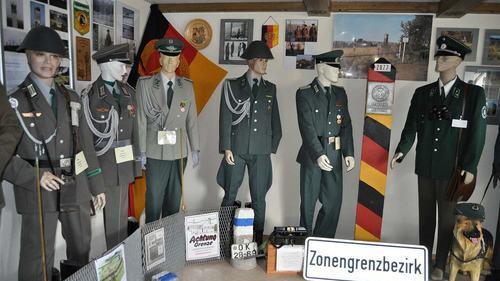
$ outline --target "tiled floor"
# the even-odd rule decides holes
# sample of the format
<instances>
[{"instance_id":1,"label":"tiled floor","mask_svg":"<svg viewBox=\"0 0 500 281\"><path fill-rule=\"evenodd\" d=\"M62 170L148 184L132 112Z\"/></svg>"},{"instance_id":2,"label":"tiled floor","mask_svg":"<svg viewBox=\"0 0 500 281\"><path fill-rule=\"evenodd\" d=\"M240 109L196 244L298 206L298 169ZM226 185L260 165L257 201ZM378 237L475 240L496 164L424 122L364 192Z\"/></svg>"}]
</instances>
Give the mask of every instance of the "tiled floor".
<instances>
[{"instance_id":1,"label":"tiled floor","mask_svg":"<svg viewBox=\"0 0 500 281\"><path fill-rule=\"evenodd\" d=\"M269 275L265 273L265 259L258 260L258 266L254 269L247 271L238 270L234 268L226 261L222 261L218 263L212 263L200 265L187 266L178 274L180 280L185 281L263 281L267 280L280 281L284 281L305 280L299 275ZM456 281L469 281L468 276L459 275ZM389 280L372 280L375 281L391 281ZM480 280L484 280L483 275Z\"/></svg>"}]
</instances>

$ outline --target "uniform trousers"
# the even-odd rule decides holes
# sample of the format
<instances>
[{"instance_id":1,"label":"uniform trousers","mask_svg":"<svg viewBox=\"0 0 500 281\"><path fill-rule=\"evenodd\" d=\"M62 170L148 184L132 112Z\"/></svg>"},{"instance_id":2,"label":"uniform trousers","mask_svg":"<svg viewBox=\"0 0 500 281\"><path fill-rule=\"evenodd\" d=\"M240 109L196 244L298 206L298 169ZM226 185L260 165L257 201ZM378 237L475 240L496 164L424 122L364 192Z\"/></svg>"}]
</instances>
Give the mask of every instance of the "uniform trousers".
<instances>
[{"instance_id":1,"label":"uniform trousers","mask_svg":"<svg viewBox=\"0 0 500 281\"><path fill-rule=\"evenodd\" d=\"M419 234L420 245L425 246L428 250L429 265L431 260L434 242L436 223L436 202L438 210L438 232L436 256L435 263L435 267L444 270L446 266L448 255L451 247L453 236L453 230L455 222L455 216L454 214L456 202L451 202L446 199L448 180L437 180L422 176L418 176Z\"/></svg>"},{"instance_id":2,"label":"uniform trousers","mask_svg":"<svg viewBox=\"0 0 500 281\"><path fill-rule=\"evenodd\" d=\"M146 223L152 222L157 220L161 217L165 217L179 212L181 195L181 180L180 176L181 172L181 159L173 160L162 160L147 158L146 167ZM186 156L183 160L183 168L186 168L187 158Z\"/></svg>"},{"instance_id":3,"label":"uniform trousers","mask_svg":"<svg viewBox=\"0 0 500 281\"><path fill-rule=\"evenodd\" d=\"M122 185L107 187L106 192L106 205L104 210L105 230L106 242L108 250L114 247L127 238L128 214L128 184L124 184Z\"/></svg>"},{"instance_id":4,"label":"uniform trousers","mask_svg":"<svg viewBox=\"0 0 500 281\"><path fill-rule=\"evenodd\" d=\"M300 170L300 194L301 198L300 213L300 225L306 228L309 234L320 237L334 238L338 222L342 200L342 170L336 169L328 172L320 169L317 165L301 165ZM313 231L313 220L316 203L318 199L322 205L317 217L315 226Z\"/></svg>"},{"instance_id":5,"label":"uniform trousers","mask_svg":"<svg viewBox=\"0 0 500 281\"><path fill-rule=\"evenodd\" d=\"M73 261L82 266L88 263L90 248L91 235L90 218L90 206L86 206L80 205L79 210L70 212L43 212L44 222L45 248L46 258L46 272L50 281L54 264L54 249L57 224L58 220L61 222L62 235L66 242L66 255L68 260ZM22 214L21 238L20 257L18 271L18 281L26 281L43 280L42 261L40 246L40 237L38 215L36 214Z\"/></svg>"},{"instance_id":6,"label":"uniform trousers","mask_svg":"<svg viewBox=\"0 0 500 281\"><path fill-rule=\"evenodd\" d=\"M254 232L261 236L264 229L265 220L266 204L265 198L268 191L272 184L272 166L270 154L255 155L249 154L233 154L235 165L229 165L223 157L217 176L217 183L224 188L225 194L221 206L232 206L236 199L239 188L241 186L245 172L245 167L248 167L250 195L251 195L252 207L254 211Z\"/></svg>"}]
</instances>

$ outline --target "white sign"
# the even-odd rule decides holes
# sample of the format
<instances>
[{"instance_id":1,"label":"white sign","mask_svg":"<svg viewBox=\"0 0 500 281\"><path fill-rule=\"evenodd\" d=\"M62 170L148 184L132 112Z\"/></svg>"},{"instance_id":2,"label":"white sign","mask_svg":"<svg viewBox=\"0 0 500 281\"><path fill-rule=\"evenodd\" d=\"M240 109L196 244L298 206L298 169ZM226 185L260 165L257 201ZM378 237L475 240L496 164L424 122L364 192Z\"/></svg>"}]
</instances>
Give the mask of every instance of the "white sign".
<instances>
[{"instance_id":1,"label":"white sign","mask_svg":"<svg viewBox=\"0 0 500 281\"><path fill-rule=\"evenodd\" d=\"M219 224L219 214L217 211L212 213L204 214L185 217L186 248L186 261L214 258L220 258L220 247Z\"/></svg>"},{"instance_id":2,"label":"white sign","mask_svg":"<svg viewBox=\"0 0 500 281\"><path fill-rule=\"evenodd\" d=\"M374 71L381 72L391 72L391 64L389 63L383 64L379 63L375 63L374 66Z\"/></svg>"},{"instance_id":3,"label":"white sign","mask_svg":"<svg viewBox=\"0 0 500 281\"><path fill-rule=\"evenodd\" d=\"M145 242L146 260L146 270L150 271L149 270L158 265L166 261L165 252L165 243L164 230L165 229L161 228L145 235L144 238Z\"/></svg>"},{"instance_id":4,"label":"white sign","mask_svg":"<svg viewBox=\"0 0 500 281\"><path fill-rule=\"evenodd\" d=\"M368 82L368 90L366 108L366 114L383 114L388 115L392 114L392 110L394 91L394 83L372 82Z\"/></svg>"},{"instance_id":5,"label":"white sign","mask_svg":"<svg viewBox=\"0 0 500 281\"><path fill-rule=\"evenodd\" d=\"M302 268L303 264L304 249L304 245L284 245L277 249L276 258L276 271L280 272L281 271L289 271L300 272Z\"/></svg>"},{"instance_id":6,"label":"white sign","mask_svg":"<svg viewBox=\"0 0 500 281\"><path fill-rule=\"evenodd\" d=\"M374 280L407 281L428 281L428 273L427 250L424 246L357 241L309 237L305 243L305 259L303 271L303 277L307 280L336 280L351 281Z\"/></svg>"},{"instance_id":7,"label":"white sign","mask_svg":"<svg viewBox=\"0 0 500 281\"><path fill-rule=\"evenodd\" d=\"M257 251L258 247L256 242L249 242L251 243L232 244L231 249L231 258L234 259L246 259L257 256Z\"/></svg>"}]
</instances>

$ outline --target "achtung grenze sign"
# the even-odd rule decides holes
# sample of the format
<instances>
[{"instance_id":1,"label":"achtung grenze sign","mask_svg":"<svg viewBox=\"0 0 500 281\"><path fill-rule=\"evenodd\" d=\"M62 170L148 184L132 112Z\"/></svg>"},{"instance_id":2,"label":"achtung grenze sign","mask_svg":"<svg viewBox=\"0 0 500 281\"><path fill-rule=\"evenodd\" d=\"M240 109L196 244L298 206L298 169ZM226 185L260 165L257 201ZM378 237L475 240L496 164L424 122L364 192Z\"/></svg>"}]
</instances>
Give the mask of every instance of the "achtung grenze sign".
<instances>
[{"instance_id":1,"label":"achtung grenze sign","mask_svg":"<svg viewBox=\"0 0 500 281\"><path fill-rule=\"evenodd\" d=\"M346 240L310 237L306 240L305 245L303 276L306 280L332 280L355 281L378 280L405 281L428 281L427 249L423 246Z\"/></svg>"}]
</instances>

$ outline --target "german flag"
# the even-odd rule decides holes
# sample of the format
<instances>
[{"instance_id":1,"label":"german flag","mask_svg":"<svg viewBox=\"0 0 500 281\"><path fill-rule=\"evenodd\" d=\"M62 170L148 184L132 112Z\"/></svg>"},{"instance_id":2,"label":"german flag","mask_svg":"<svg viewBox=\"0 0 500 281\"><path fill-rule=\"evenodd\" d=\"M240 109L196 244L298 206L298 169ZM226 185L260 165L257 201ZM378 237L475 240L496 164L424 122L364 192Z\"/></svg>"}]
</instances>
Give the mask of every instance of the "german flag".
<instances>
[{"instance_id":1,"label":"german flag","mask_svg":"<svg viewBox=\"0 0 500 281\"><path fill-rule=\"evenodd\" d=\"M261 40L265 42L270 49L278 45L279 33L279 25L275 24L277 25L263 25L262 28L262 36Z\"/></svg>"},{"instance_id":2,"label":"german flag","mask_svg":"<svg viewBox=\"0 0 500 281\"><path fill-rule=\"evenodd\" d=\"M152 75L160 71L160 67L159 60L160 54L155 48L155 44L158 39L166 37L174 37L184 41L184 48L181 54L181 62L179 67L176 72L177 75L187 77L193 81L198 113L200 113L208 101L218 85L226 75L227 71L223 69L208 59L195 49L168 21L161 12L157 4L150 5L150 13L138 52L132 69L127 82L134 87L139 77Z\"/></svg>"}]
</instances>

